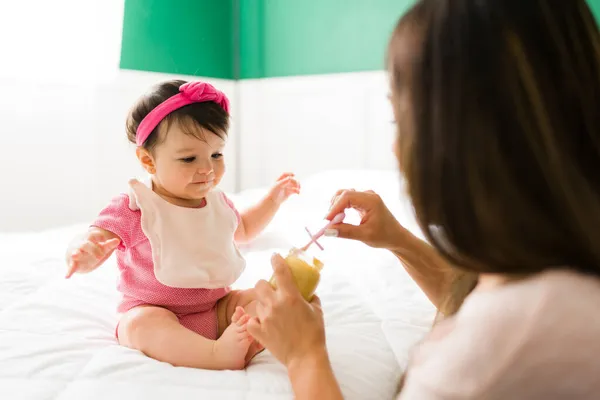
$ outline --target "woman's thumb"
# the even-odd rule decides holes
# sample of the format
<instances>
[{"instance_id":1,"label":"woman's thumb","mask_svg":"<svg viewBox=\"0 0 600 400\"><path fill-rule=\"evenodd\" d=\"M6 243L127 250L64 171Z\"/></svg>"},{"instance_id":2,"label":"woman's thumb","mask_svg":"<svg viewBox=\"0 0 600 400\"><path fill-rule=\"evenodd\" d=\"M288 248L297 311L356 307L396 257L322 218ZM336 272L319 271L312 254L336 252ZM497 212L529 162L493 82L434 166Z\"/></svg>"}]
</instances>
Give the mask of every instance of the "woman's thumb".
<instances>
[{"instance_id":1,"label":"woman's thumb","mask_svg":"<svg viewBox=\"0 0 600 400\"><path fill-rule=\"evenodd\" d=\"M261 339L263 336L262 327L260 322L257 317L253 317L248 321L246 327L248 332L255 340L264 345L261 341Z\"/></svg>"},{"instance_id":2,"label":"woman's thumb","mask_svg":"<svg viewBox=\"0 0 600 400\"><path fill-rule=\"evenodd\" d=\"M363 236L363 227L355 225L349 224L342 223L333 225L325 230L324 235L328 237L336 237L355 240L361 240Z\"/></svg>"},{"instance_id":3,"label":"woman's thumb","mask_svg":"<svg viewBox=\"0 0 600 400\"><path fill-rule=\"evenodd\" d=\"M274 272L275 280L279 290L289 293L299 292L295 283L294 278L288 264L286 262L281 255L277 254L273 254L271 260Z\"/></svg>"}]
</instances>

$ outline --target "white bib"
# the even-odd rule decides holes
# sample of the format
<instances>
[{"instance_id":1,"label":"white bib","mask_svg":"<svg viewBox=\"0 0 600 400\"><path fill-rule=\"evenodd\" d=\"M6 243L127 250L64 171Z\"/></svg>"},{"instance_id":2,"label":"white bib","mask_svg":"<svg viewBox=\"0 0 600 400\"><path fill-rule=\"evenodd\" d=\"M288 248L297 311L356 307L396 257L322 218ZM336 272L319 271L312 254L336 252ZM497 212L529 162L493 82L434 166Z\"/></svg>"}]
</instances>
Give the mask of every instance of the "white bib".
<instances>
[{"instance_id":1,"label":"white bib","mask_svg":"<svg viewBox=\"0 0 600 400\"><path fill-rule=\"evenodd\" d=\"M151 179L146 184L132 178L129 183L130 189L130 202L129 207L133 210L141 209L141 226L151 245L155 276L158 281L167 286L181 288L204 288L211 289L227 287L237 280L245 268L245 261L234 242L234 235L238 224L236 214L226 202L222 192L213 188L206 197L206 205L202 208L186 208L169 203L153 191Z\"/></svg>"}]
</instances>

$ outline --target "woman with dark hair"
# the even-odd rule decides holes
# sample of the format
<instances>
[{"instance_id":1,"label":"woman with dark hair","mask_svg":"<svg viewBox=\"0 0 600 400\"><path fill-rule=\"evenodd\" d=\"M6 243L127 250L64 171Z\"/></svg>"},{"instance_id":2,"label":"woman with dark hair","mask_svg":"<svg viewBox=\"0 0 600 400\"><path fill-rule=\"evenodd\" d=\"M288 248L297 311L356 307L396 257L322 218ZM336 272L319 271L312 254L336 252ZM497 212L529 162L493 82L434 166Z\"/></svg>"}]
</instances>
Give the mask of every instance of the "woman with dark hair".
<instances>
[{"instance_id":1,"label":"woman with dark hair","mask_svg":"<svg viewBox=\"0 0 600 400\"><path fill-rule=\"evenodd\" d=\"M398 126L397 156L418 221L430 245L416 238L397 222L376 194L340 190L333 203L330 217L347 208L357 208L363 217L360 226L339 224L329 235L359 240L394 252L419 286L440 311L440 320L413 353L398 397L402 399L587 399L600 397L600 320L594 307L600 303L600 127L600 33L585 0L420 0L399 22L390 41L388 56L392 102ZM287 367L297 399L336 399L342 396L328 360L322 315L318 298L310 304L303 301L282 258L272 258L278 286L276 290L263 281L256 285L259 296L258 317L249 322L248 330Z\"/></svg>"}]
</instances>

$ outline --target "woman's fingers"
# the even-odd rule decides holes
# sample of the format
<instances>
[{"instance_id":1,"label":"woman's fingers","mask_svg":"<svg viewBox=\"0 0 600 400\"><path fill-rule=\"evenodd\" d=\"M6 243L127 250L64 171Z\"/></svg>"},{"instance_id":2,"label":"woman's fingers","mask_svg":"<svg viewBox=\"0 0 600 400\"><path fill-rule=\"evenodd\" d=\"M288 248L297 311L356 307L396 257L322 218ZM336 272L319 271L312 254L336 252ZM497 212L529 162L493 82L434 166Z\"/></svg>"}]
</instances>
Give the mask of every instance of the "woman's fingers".
<instances>
[{"instance_id":1,"label":"woman's fingers","mask_svg":"<svg viewBox=\"0 0 600 400\"><path fill-rule=\"evenodd\" d=\"M339 224L333 225L324 231L324 236L329 237L337 237L347 239L363 241L368 235L364 226L341 223Z\"/></svg>"},{"instance_id":2,"label":"woman's fingers","mask_svg":"<svg viewBox=\"0 0 600 400\"><path fill-rule=\"evenodd\" d=\"M255 290L256 296L258 301L264 304L269 303L267 302L272 302L275 297L275 291L271 284L264 280L259 280L255 286Z\"/></svg>"},{"instance_id":3,"label":"woman's fingers","mask_svg":"<svg viewBox=\"0 0 600 400\"><path fill-rule=\"evenodd\" d=\"M341 190L337 190L335 194L332 197L330 201L330 209L335 204L337 200L343 193L348 191L352 192L356 190L354 189L339 189Z\"/></svg>"},{"instance_id":4,"label":"woman's fingers","mask_svg":"<svg viewBox=\"0 0 600 400\"><path fill-rule=\"evenodd\" d=\"M248 333L257 341L263 345L264 337L264 333L262 327L262 325L259 319L255 317L252 317L248 322L246 326L247 328Z\"/></svg>"},{"instance_id":5,"label":"woman's fingers","mask_svg":"<svg viewBox=\"0 0 600 400\"><path fill-rule=\"evenodd\" d=\"M350 208L361 210L369 209L372 205L372 194L368 194L363 192L359 192L352 190L345 190L335 198L333 203L326 217L327 220L331 220L338 214Z\"/></svg>"},{"instance_id":6,"label":"woman's fingers","mask_svg":"<svg viewBox=\"0 0 600 400\"><path fill-rule=\"evenodd\" d=\"M319 297L315 294L311 300L310 304L314 307L321 308L321 301Z\"/></svg>"}]
</instances>

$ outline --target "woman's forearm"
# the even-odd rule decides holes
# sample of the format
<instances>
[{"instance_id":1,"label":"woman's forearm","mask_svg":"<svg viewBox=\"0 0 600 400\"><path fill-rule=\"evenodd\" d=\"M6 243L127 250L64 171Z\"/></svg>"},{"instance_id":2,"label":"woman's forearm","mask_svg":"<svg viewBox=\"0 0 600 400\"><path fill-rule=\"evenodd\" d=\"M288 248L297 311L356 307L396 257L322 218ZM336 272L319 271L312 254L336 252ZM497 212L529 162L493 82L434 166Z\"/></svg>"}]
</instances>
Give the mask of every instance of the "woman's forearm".
<instances>
[{"instance_id":1,"label":"woman's forearm","mask_svg":"<svg viewBox=\"0 0 600 400\"><path fill-rule=\"evenodd\" d=\"M333 373L329 359L325 350L314 356L308 356L296 362L292 362L288 367L289 378L295 395L295 399L300 400L318 399L323 400L342 400L343 398L339 385Z\"/></svg>"},{"instance_id":2,"label":"woman's forearm","mask_svg":"<svg viewBox=\"0 0 600 400\"><path fill-rule=\"evenodd\" d=\"M432 246L406 231L406 236L398 238L398 244L389 250L401 261L408 273L438 310L442 307L447 297L449 288L456 274L453 268Z\"/></svg>"}]
</instances>

